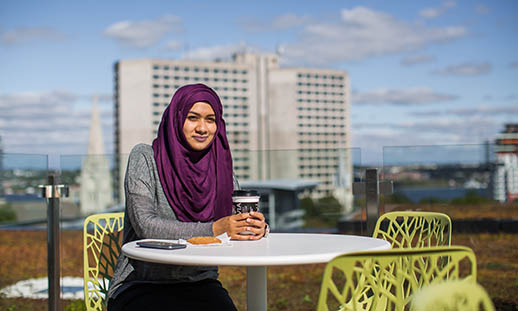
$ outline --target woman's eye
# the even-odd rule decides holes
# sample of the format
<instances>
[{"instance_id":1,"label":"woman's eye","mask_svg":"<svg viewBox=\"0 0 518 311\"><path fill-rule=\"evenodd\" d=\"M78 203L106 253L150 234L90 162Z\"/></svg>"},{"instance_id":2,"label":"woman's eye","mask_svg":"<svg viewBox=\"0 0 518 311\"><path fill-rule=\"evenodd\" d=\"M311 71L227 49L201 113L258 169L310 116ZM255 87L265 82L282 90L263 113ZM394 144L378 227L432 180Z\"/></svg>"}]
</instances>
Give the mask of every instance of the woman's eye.
<instances>
[{"instance_id":1,"label":"woman's eye","mask_svg":"<svg viewBox=\"0 0 518 311\"><path fill-rule=\"evenodd\" d=\"M190 116L188 116L188 120L192 121L196 121L197 119L197 117L192 115Z\"/></svg>"},{"instance_id":2,"label":"woman's eye","mask_svg":"<svg viewBox=\"0 0 518 311\"><path fill-rule=\"evenodd\" d=\"M208 118L207 121L212 123L216 121L215 118Z\"/></svg>"}]
</instances>

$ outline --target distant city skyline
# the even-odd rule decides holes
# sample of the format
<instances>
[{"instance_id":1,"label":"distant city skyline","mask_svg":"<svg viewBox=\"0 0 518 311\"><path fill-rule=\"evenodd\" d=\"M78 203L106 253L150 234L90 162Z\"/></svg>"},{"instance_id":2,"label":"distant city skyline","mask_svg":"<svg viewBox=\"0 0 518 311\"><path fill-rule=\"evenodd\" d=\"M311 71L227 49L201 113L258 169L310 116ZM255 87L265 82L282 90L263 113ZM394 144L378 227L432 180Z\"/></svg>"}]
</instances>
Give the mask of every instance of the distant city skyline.
<instances>
[{"instance_id":1,"label":"distant city skyline","mask_svg":"<svg viewBox=\"0 0 518 311\"><path fill-rule=\"evenodd\" d=\"M295 1L246 3L234 1L222 2L198 1L194 3L174 3L125 1L97 2L25 1L6 0L0 3L0 130L4 153L86 154L92 97L98 95L106 150L113 153L113 65L120 59L154 58L208 60L229 58L235 51L279 52L282 66L297 67L313 66L347 71L351 80L352 99L351 112L351 146L362 149L362 163L381 163L382 146L453 144L475 144L494 139L505 123L517 122L518 112L518 2L512 0L492 1L337 1L313 2Z\"/></svg>"}]
</instances>

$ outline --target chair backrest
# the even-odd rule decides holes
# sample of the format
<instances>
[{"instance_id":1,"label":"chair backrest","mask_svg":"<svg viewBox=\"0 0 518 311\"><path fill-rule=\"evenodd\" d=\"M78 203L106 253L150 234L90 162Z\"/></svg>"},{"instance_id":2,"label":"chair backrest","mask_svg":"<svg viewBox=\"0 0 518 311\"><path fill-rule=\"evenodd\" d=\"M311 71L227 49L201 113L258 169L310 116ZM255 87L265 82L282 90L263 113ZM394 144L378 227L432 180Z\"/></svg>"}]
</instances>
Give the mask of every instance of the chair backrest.
<instances>
[{"instance_id":1,"label":"chair backrest","mask_svg":"<svg viewBox=\"0 0 518 311\"><path fill-rule=\"evenodd\" d=\"M341 255L329 262L325 269L319 298L318 311L339 310L404 310L409 303L412 292L426 285L446 279L465 279L469 281L476 281L476 259L472 250L466 247L458 246L446 247L440 247L405 249L394 249L382 251L362 252Z\"/></svg>"},{"instance_id":2,"label":"chair backrest","mask_svg":"<svg viewBox=\"0 0 518 311\"><path fill-rule=\"evenodd\" d=\"M406 212L391 212L383 214L378 220L372 237L383 239L390 242L393 248L412 248L423 247L446 246L451 245L451 231L452 229L451 220L448 215L442 213L428 212L419 212L410 211Z\"/></svg>"},{"instance_id":3,"label":"chair backrest","mask_svg":"<svg viewBox=\"0 0 518 311\"><path fill-rule=\"evenodd\" d=\"M446 280L441 282L437 282L424 287L413 294L411 299L410 310L415 311L440 310L475 311L493 311L495 308L488 294L482 286L475 282L470 282L455 280Z\"/></svg>"},{"instance_id":4,"label":"chair backrest","mask_svg":"<svg viewBox=\"0 0 518 311\"><path fill-rule=\"evenodd\" d=\"M84 277L84 294L86 307L88 311L93 310L99 311L106 308L106 296L117 259L121 251L122 233L124 221L124 212L110 213L92 215L86 218L84 225L83 233Z\"/></svg>"}]
</instances>

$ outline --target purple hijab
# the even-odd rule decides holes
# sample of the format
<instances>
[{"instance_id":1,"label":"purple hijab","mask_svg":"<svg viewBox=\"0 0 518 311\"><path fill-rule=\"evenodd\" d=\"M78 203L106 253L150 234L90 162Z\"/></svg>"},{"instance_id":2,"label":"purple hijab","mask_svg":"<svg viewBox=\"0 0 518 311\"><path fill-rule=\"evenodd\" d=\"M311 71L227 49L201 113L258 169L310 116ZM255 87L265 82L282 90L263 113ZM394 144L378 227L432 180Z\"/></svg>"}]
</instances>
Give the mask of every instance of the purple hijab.
<instances>
[{"instance_id":1,"label":"purple hijab","mask_svg":"<svg viewBox=\"0 0 518 311\"><path fill-rule=\"evenodd\" d=\"M162 187L169 203L179 220L185 222L202 222L213 221L232 214L232 197L233 187L232 160L226 133L225 123L222 117L222 105L218 96L215 91L203 84L193 84L180 87L174 95L169 105L164 111L157 136L152 145ZM183 126L189 111L196 102L207 102L215 112L217 129L212 141L204 150L198 151L192 149L187 141L183 132Z\"/></svg>"}]
</instances>

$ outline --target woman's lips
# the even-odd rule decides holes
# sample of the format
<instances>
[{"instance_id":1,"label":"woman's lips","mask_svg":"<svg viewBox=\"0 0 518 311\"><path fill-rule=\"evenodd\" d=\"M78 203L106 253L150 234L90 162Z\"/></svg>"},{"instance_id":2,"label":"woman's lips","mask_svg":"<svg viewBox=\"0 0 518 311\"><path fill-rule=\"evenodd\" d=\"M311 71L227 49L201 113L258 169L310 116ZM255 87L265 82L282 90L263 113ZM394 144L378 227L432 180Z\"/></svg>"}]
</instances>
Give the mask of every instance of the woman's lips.
<instances>
[{"instance_id":1,"label":"woman's lips","mask_svg":"<svg viewBox=\"0 0 518 311\"><path fill-rule=\"evenodd\" d=\"M194 139L199 142L205 142L207 139L207 137L199 136L193 136Z\"/></svg>"}]
</instances>

